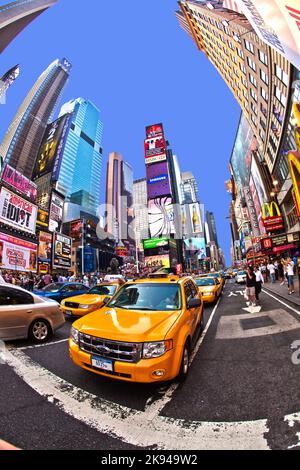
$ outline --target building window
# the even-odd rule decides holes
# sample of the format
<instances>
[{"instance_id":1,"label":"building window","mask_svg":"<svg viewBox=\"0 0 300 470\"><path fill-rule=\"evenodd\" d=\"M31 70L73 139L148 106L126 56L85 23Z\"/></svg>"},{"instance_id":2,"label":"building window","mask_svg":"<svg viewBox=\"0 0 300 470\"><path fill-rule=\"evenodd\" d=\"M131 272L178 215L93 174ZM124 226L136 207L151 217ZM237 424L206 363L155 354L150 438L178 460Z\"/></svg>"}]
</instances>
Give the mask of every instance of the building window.
<instances>
[{"instance_id":1,"label":"building window","mask_svg":"<svg viewBox=\"0 0 300 470\"><path fill-rule=\"evenodd\" d=\"M239 64L241 72L242 71L246 76L246 66L245 68L244 64Z\"/></svg>"},{"instance_id":2,"label":"building window","mask_svg":"<svg viewBox=\"0 0 300 470\"><path fill-rule=\"evenodd\" d=\"M259 58L262 63L266 65L268 65L268 59L266 54L259 50Z\"/></svg>"},{"instance_id":3,"label":"building window","mask_svg":"<svg viewBox=\"0 0 300 470\"><path fill-rule=\"evenodd\" d=\"M239 48L237 48L237 52L240 58L244 59L244 55L243 51Z\"/></svg>"},{"instance_id":4,"label":"building window","mask_svg":"<svg viewBox=\"0 0 300 470\"><path fill-rule=\"evenodd\" d=\"M279 101L283 106L287 106L286 105L287 100L283 92L281 92L281 91L276 85L275 88L275 95Z\"/></svg>"},{"instance_id":5,"label":"building window","mask_svg":"<svg viewBox=\"0 0 300 470\"><path fill-rule=\"evenodd\" d=\"M254 61L249 57L247 57L247 61L249 66L252 70L256 72L256 65Z\"/></svg>"},{"instance_id":6,"label":"building window","mask_svg":"<svg viewBox=\"0 0 300 470\"><path fill-rule=\"evenodd\" d=\"M254 115L251 115L251 119L255 126L257 125L257 121Z\"/></svg>"},{"instance_id":7,"label":"building window","mask_svg":"<svg viewBox=\"0 0 300 470\"><path fill-rule=\"evenodd\" d=\"M267 118L267 110L262 104L260 106L260 110L264 116L265 117Z\"/></svg>"},{"instance_id":8,"label":"building window","mask_svg":"<svg viewBox=\"0 0 300 470\"><path fill-rule=\"evenodd\" d=\"M271 146L273 151L274 151L275 154L277 150L277 146L273 138L272 137L271 135L269 138L269 142Z\"/></svg>"},{"instance_id":9,"label":"building window","mask_svg":"<svg viewBox=\"0 0 300 470\"><path fill-rule=\"evenodd\" d=\"M257 102L258 98L257 95L251 87L250 92L250 93L254 101Z\"/></svg>"},{"instance_id":10,"label":"building window","mask_svg":"<svg viewBox=\"0 0 300 470\"><path fill-rule=\"evenodd\" d=\"M252 43L247 40L243 41L245 42L245 46L247 50L254 54L254 47Z\"/></svg>"},{"instance_id":11,"label":"building window","mask_svg":"<svg viewBox=\"0 0 300 470\"><path fill-rule=\"evenodd\" d=\"M253 75L250 73L249 75L249 79L253 86L254 85L256 89L257 87L257 82Z\"/></svg>"},{"instance_id":12,"label":"building window","mask_svg":"<svg viewBox=\"0 0 300 470\"><path fill-rule=\"evenodd\" d=\"M257 116L257 109L255 105L254 106L253 102L251 102L251 108L254 114Z\"/></svg>"},{"instance_id":13,"label":"building window","mask_svg":"<svg viewBox=\"0 0 300 470\"><path fill-rule=\"evenodd\" d=\"M260 76L263 82L268 85L269 81L268 75L261 69L260 72Z\"/></svg>"},{"instance_id":14,"label":"building window","mask_svg":"<svg viewBox=\"0 0 300 470\"><path fill-rule=\"evenodd\" d=\"M287 86L288 84L288 76L277 64L276 66L276 75L281 81L283 83Z\"/></svg>"},{"instance_id":15,"label":"building window","mask_svg":"<svg viewBox=\"0 0 300 470\"><path fill-rule=\"evenodd\" d=\"M265 121L261 118L260 119L260 124L264 131L266 131L266 125Z\"/></svg>"},{"instance_id":16,"label":"building window","mask_svg":"<svg viewBox=\"0 0 300 470\"><path fill-rule=\"evenodd\" d=\"M259 135L262 141L263 143L265 139L265 134L260 128L259 133Z\"/></svg>"},{"instance_id":17,"label":"building window","mask_svg":"<svg viewBox=\"0 0 300 470\"><path fill-rule=\"evenodd\" d=\"M264 99L267 103L268 101L268 94L263 87L262 89L261 87L261 95Z\"/></svg>"}]
</instances>

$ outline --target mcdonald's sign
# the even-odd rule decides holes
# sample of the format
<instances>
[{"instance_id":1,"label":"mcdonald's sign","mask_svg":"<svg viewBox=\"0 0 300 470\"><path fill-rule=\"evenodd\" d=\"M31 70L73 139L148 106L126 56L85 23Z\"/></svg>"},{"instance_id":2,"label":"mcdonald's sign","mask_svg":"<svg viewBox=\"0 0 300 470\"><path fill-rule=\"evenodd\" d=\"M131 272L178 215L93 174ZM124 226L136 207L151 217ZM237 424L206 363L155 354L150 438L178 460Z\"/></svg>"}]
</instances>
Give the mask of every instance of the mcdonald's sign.
<instances>
[{"instance_id":1,"label":"mcdonald's sign","mask_svg":"<svg viewBox=\"0 0 300 470\"><path fill-rule=\"evenodd\" d=\"M284 224L282 215L277 203L273 201L270 203L265 203L262 208L262 214L263 222L267 232L275 232L284 229Z\"/></svg>"}]
</instances>

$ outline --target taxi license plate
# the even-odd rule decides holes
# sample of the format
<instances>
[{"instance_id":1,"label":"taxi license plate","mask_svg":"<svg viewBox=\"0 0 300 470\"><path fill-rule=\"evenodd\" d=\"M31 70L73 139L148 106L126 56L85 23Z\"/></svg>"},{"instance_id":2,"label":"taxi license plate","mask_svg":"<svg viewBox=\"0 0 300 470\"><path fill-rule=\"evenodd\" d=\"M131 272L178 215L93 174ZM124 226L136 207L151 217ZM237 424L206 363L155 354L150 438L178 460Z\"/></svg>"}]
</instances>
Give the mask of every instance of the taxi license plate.
<instances>
[{"instance_id":1,"label":"taxi license plate","mask_svg":"<svg viewBox=\"0 0 300 470\"><path fill-rule=\"evenodd\" d=\"M92 366L101 370L113 372L113 364L112 360L107 359L97 356L92 356Z\"/></svg>"},{"instance_id":2,"label":"taxi license plate","mask_svg":"<svg viewBox=\"0 0 300 470\"><path fill-rule=\"evenodd\" d=\"M65 313L66 316L72 316L72 311L68 310L66 310Z\"/></svg>"}]
</instances>

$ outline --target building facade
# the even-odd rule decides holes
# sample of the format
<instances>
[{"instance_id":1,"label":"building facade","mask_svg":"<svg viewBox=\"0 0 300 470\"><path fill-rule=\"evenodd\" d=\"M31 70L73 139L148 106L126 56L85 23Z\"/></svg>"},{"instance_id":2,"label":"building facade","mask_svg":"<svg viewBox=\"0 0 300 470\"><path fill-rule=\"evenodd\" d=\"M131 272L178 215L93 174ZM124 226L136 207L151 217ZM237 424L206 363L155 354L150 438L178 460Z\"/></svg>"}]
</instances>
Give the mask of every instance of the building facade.
<instances>
[{"instance_id":1,"label":"building facade","mask_svg":"<svg viewBox=\"0 0 300 470\"><path fill-rule=\"evenodd\" d=\"M18 0L7 4L0 6L0 54L6 48L15 37L37 17L49 8L57 3L57 0Z\"/></svg>"},{"instance_id":2,"label":"building facade","mask_svg":"<svg viewBox=\"0 0 300 470\"><path fill-rule=\"evenodd\" d=\"M135 220L135 224L136 242L138 251L141 255L143 252L143 240L148 239L149 237L149 228L148 209L147 186L147 182L146 178L145 178L134 181L133 188L133 202Z\"/></svg>"},{"instance_id":3,"label":"building facade","mask_svg":"<svg viewBox=\"0 0 300 470\"><path fill-rule=\"evenodd\" d=\"M66 59L54 61L40 76L20 107L8 130L0 147L0 154L7 163L18 170L25 176L31 179L45 131L54 111L55 107L68 80L71 67L70 62Z\"/></svg>"}]
</instances>

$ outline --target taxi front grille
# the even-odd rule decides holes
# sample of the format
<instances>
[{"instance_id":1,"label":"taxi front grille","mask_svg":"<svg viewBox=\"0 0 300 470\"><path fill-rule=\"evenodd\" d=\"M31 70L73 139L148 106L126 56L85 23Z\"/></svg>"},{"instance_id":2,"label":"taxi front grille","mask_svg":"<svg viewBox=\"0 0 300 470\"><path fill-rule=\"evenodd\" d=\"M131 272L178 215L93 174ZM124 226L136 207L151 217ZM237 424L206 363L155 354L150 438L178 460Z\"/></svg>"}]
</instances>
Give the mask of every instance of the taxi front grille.
<instances>
[{"instance_id":1,"label":"taxi front grille","mask_svg":"<svg viewBox=\"0 0 300 470\"><path fill-rule=\"evenodd\" d=\"M140 361L141 357L142 349L142 345L138 343L130 343L120 342L109 340L103 339L80 333L79 338L79 345L81 350L87 353L101 356L101 357L117 361L132 363L136 363Z\"/></svg>"},{"instance_id":2,"label":"taxi front grille","mask_svg":"<svg viewBox=\"0 0 300 470\"><path fill-rule=\"evenodd\" d=\"M80 304L79 303L69 302L65 302L65 307L71 308L78 309Z\"/></svg>"}]
</instances>

